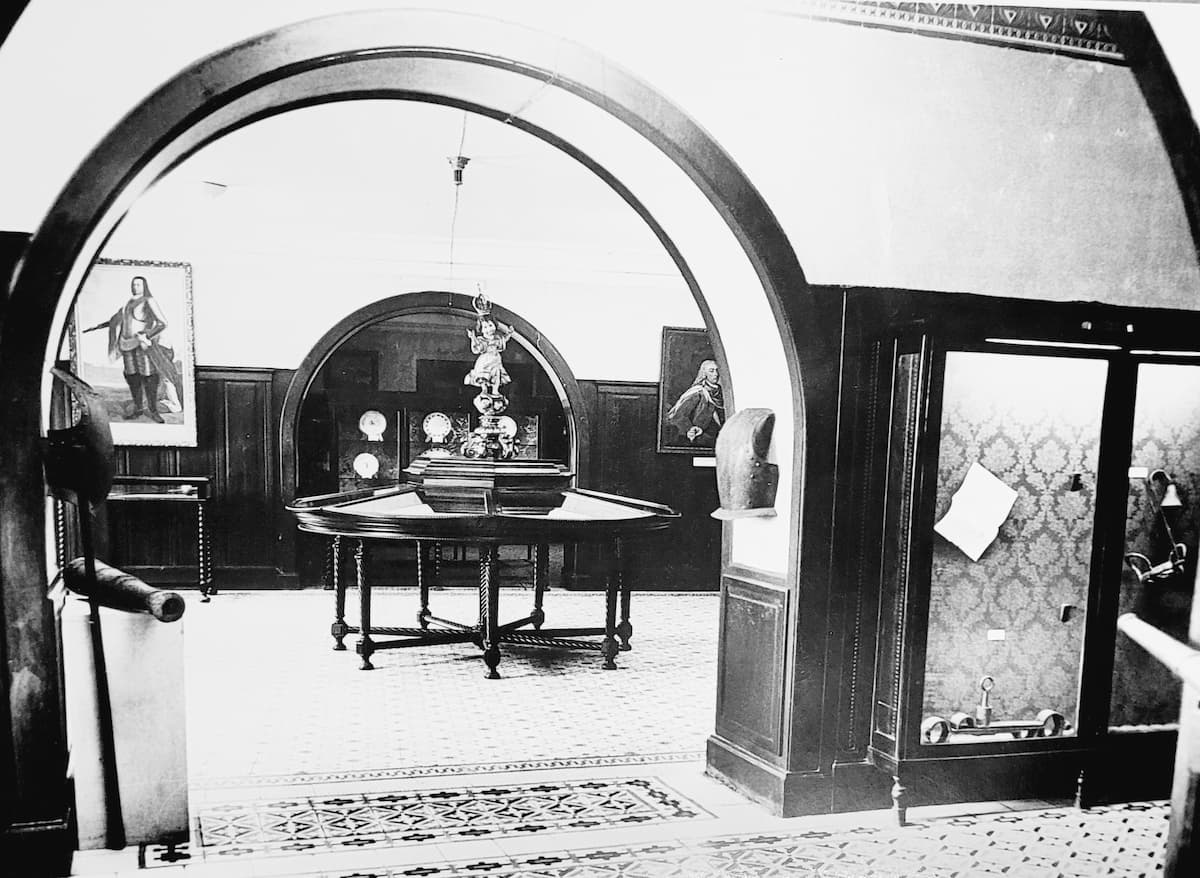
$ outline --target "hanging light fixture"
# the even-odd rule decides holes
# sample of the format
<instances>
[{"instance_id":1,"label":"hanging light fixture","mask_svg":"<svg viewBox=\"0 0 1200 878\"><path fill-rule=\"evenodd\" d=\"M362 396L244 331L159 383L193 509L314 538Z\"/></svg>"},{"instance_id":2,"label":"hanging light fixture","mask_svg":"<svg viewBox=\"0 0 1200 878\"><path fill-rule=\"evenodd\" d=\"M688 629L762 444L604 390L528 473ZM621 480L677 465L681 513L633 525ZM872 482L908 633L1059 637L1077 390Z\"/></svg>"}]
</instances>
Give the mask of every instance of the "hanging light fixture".
<instances>
[{"instance_id":1,"label":"hanging light fixture","mask_svg":"<svg viewBox=\"0 0 1200 878\"><path fill-rule=\"evenodd\" d=\"M1147 478L1147 484L1152 483L1160 479L1164 484L1162 495L1159 501L1159 509L1174 509L1181 508L1183 504L1178 494L1175 481L1162 469L1155 469Z\"/></svg>"},{"instance_id":2,"label":"hanging light fixture","mask_svg":"<svg viewBox=\"0 0 1200 878\"><path fill-rule=\"evenodd\" d=\"M1187 554L1187 545L1176 541L1167 513L1168 509L1174 512L1180 509L1183 505L1178 493L1174 479L1163 469L1155 469L1146 478L1146 488L1157 507L1157 513L1170 546L1168 559L1154 565L1147 556L1139 553L1126 553L1124 559L1137 576L1140 584L1165 581L1183 572ZM1160 481L1163 486L1159 497L1151 486Z\"/></svg>"},{"instance_id":3,"label":"hanging light fixture","mask_svg":"<svg viewBox=\"0 0 1200 878\"><path fill-rule=\"evenodd\" d=\"M458 155L446 158L452 167L453 181L456 187L462 185L463 181L463 173L465 168L470 161L470 158L462 155Z\"/></svg>"},{"instance_id":4,"label":"hanging light fixture","mask_svg":"<svg viewBox=\"0 0 1200 878\"><path fill-rule=\"evenodd\" d=\"M467 114L465 110L463 116L459 147L456 155L446 157L451 166L454 189L454 195L449 236L449 277L453 281L455 272L455 265L454 256L456 229L460 192L463 181L465 168L471 159L462 154L465 142L467 119Z\"/></svg>"}]
</instances>

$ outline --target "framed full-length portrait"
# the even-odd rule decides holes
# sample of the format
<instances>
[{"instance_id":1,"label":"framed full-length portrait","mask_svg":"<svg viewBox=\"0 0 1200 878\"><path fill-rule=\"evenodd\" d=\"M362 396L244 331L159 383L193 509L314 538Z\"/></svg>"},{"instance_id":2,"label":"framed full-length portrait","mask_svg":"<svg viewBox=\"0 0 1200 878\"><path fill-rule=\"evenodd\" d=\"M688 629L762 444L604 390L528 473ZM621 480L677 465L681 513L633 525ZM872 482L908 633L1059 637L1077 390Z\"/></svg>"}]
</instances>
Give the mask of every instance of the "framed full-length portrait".
<instances>
[{"instance_id":1,"label":"framed full-length portrait","mask_svg":"<svg viewBox=\"0 0 1200 878\"><path fill-rule=\"evenodd\" d=\"M197 446L192 283L191 264L178 262L100 259L93 264L81 287L72 312L69 334L72 370L98 392L108 413L115 445L163 446Z\"/></svg>"},{"instance_id":2,"label":"framed full-length portrait","mask_svg":"<svg viewBox=\"0 0 1200 878\"><path fill-rule=\"evenodd\" d=\"M657 451L661 453L681 453L703 456L714 456L716 437L725 420L725 411L720 376L707 330L664 326L662 337Z\"/></svg>"}]
</instances>

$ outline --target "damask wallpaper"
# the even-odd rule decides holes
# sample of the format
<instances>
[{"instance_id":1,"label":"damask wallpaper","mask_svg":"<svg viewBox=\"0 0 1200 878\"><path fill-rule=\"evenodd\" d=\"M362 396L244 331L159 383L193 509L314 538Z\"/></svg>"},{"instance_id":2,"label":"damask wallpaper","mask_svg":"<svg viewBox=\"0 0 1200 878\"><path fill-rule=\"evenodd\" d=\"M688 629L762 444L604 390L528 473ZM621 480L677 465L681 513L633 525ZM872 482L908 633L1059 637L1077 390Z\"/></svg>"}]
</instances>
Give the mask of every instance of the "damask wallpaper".
<instances>
[{"instance_id":1,"label":"damask wallpaper","mask_svg":"<svg viewBox=\"0 0 1200 878\"><path fill-rule=\"evenodd\" d=\"M991 699L994 720L1032 718L1043 708L1056 709L1075 726L1092 542L1097 467L1106 364L1095 360L981 353L952 352L947 355L935 520L941 520L973 461L977 462L1017 492L1017 499L997 537L976 563L942 536L932 535L934 544L923 714L947 717L959 709L972 714L980 698L979 682L985 674L995 678Z\"/></svg>"},{"instance_id":2,"label":"damask wallpaper","mask_svg":"<svg viewBox=\"0 0 1200 878\"><path fill-rule=\"evenodd\" d=\"M1186 544L1189 559L1182 574L1164 582L1141 584L1127 565L1122 574L1119 613L1136 612L1141 618L1178 638L1186 639L1195 571L1200 512L1196 508L1200 498L1200 365L1144 364L1139 367L1131 463L1152 473L1160 468L1175 480L1182 507L1169 512L1165 526L1157 511L1163 488L1161 479L1148 486L1143 479L1131 478L1128 498L1125 552L1139 552L1156 564L1166 559L1171 545L1165 530L1169 527L1176 541ZM1110 726L1123 726L1171 723L1178 721L1180 688L1178 681L1146 652L1122 635L1118 635L1114 659L1113 689L1110 705Z\"/></svg>"}]
</instances>

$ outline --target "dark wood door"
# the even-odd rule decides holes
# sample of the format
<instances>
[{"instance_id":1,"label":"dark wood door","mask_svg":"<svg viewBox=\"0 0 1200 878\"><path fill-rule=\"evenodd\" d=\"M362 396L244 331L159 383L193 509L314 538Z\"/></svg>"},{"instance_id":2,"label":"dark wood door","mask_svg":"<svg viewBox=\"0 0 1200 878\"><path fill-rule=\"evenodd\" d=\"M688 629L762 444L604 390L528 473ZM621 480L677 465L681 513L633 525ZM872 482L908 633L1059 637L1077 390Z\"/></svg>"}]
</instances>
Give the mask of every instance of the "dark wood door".
<instances>
[{"instance_id":1,"label":"dark wood door","mask_svg":"<svg viewBox=\"0 0 1200 878\"><path fill-rule=\"evenodd\" d=\"M666 504L681 513L681 518L667 534L650 537L646 543L630 548L630 571L635 589L678 590L718 590L721 558L721 524L709 514L719 506L714 468L694 466L692 455L662 454L655 451L658 410L658 388L655 384L590 382L585 394L592 404L590 488ZM582 587L596 587L593 559L587 559L581 551L575 584Z\"/></svg>"}]
</instances>

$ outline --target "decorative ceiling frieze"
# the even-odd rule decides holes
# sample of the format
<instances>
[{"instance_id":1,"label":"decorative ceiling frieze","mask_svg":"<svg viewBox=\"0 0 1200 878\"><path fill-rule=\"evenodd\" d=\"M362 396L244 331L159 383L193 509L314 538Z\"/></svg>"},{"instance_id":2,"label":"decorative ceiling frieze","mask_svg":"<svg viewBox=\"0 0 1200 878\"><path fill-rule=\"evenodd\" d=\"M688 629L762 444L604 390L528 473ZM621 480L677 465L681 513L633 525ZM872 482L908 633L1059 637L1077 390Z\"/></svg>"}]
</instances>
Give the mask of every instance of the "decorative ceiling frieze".
<instances>
[{"instance_id":1,"label":"decorative ceiling frieze","mask_svg":"<svg viewBox=\"0 0 1200 878\"><path fill-rule=\"evenodd\" d=\"M1103 11L955 3L872 2L865 0L809 0L788 8L790 13L828 20L883 28L928 36L963 40L1015 48L1048 52L1124 64L1125 57L1108 24L1108 14Z\"/></svg>"}]
</instances>

